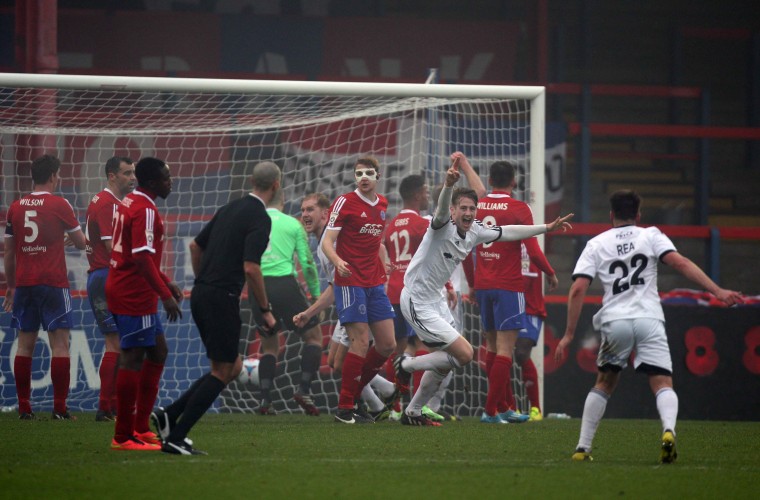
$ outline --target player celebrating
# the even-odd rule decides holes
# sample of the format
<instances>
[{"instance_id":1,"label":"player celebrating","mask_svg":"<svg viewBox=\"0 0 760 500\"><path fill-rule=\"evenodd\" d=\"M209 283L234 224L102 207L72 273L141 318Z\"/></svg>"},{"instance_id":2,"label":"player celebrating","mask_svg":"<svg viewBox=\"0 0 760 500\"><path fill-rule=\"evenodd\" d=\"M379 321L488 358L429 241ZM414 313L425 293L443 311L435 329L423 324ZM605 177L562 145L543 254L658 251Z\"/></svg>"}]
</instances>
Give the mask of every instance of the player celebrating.
<instances>
[{"instance_id":1,"label":"player celebrating","mask_svg":"<svg viewBox=\"0 0 760 500\"><path fill-rule=\"evenodd\" d=\"M88 207L86 215L85 235L87 240L86 252L89 264L87 288L89 302L99 328L105 339L105 350L100 364L99 373L101 384L98 410L95 417L96 421L115 421L116 413L116 398L115 389L120 349L118 333L113 317L107 307L105 287L112 247L112 227L117 207L123 197L133 190L135 182L134 167L131 159L115 156L106 161L105 168L107 187L93 197Z\"/></svg>"},{"instance_id":2,"label":"player celebrating","mask_svg":"<svg viewBox=\"0 0 760 500\"><path fill-rule=\"evenodd\" d=\"M85 238L70 204L63 198L52 194L59 180L60 160L53 155L43 155L32 162L31 171L34 191L12 203L7 214L4 267L7 283L4 310L12 313L11 327L19 329L18 348L14 362L14 372L18 403L19 419L24 420L36 419L30 404L32 358L40 326L47 331L52 355L50 368L53 388L53 420L74 420L66 405L70 380L69 334L72 323L70 297L64 250L64 236L80 250L85 249Z\"/></svg>"},{"instance_id":3,"label":"player celebrating","mask_svg":"<svg viewBox=\"0 0 760 500\"><path fill-rule=\"evenodd\" d=\"M429 354L412 358L398 356L394 361L397 377L403 382L408 382L412 371L425 370L421 384L401 418L401 423L406 425L429 426L441 425L422 415L422 408L436 391L450 370L464 366L472 360L473 349L469 342L454 329L452 316L442 291L445 284L458 264L465 258L477 244L499 241L517 241L560 228L566 230L571 214L546 225L514 226L485 226L475 218L477 211L477 194L471 189L453 189L460 176L458 167L459 157L455 157L448 171L435 214L419 248L407 270L401 295L401 311L416 331L419 339L429 347L437 350Z\"/></svg>"},{"instance_id":4,"label":"player celebrating","mask_svg":"<svg viewBox=\"0 0 760 500\"><path fill-rule=\"evenodd\" d=\"M178 303L182 298L182 291L160 269L164 238L164 226L154 201L156 197L166 198L171 191L172 183L168 165L160 159L146 157L137 162L135 169L138 187L121 202L115 215L110 269L106 282L106 295L108 308L113 314L119 333L121 350L120 365L116 383L117 399L117 419L111 447L117 450L160 450L159 440L149 427L149 418L154 405L167 353L167 347L163 328L157 312L157 298L161 299L170 323L182 316Z\"/></svg>"},{"instance_id":5,"label":"player celebrating","mask_svg":"<svg viewBox=\"0 0 760 500\"><path fill-rule=\"evenodd\" d=\"M335 300L341 322L346 328L350 341L350 346L344 361L338 411L335 418L337 422L352 424L356 422L355 401L363 389L377 373L395 348L393 325L394 313L384 289L386 277L385 266L380 256L382 235L386 220L387 199L375 191L380 174L378 161L371 157L357 159L354 169L357 185L356 191L338 197L332 205L330 218L321 245L322 250L335 267ZM374 338L374 346L369 346L370 329Z\"/></svg>"},{"instance_id":6,"label":"player celebrating","mask_svg":"<svg viewBox=\"0 0 760 500\"><path fill-rule=\"evenodd\" d=\"M593 318L593 328L601 332L601 342L597 359L598 373L596 382L585 400L579 441L572 459L578 461L591 461L592 442L608 401L618 382L621 370L625 368L631 354L635 352L634 366L636 371L647 374L662 424L661 463L670 463L676 460L675 428L678 410L678 398L673 389L672 376L672 363L665 330L664 317L657 286L657 262L661 261L710 292L727 305L741 303L741 293L721 288L690 260L677 252L671 240L655 227L639 228L641 198L634 191L622 190L612 194L610 198L612 228L590 240L579 258L572 275L574 282L569 292L566 330L555 351L555 358L559 361L563 358L565 349L573 339L586 292L593 278L598 276L604 289L602 307Z\"/></svg>"},{"instance_id":7,"label":"player celebrating","mask_svg":"<svg viewBox=\"0 0 760 500\"><path fill-rule=\"evenodd\" d=\"M488 352L487 357L488 395L481 421L485 423L523 422L529 419L529 415L518 414L514 408L508 408L505 400L513 400L510 377L512 366L512 359L519 331L525 328L525 286L522 271L521 241L502 241L482 245L476 252L475 282L476 296L480 306L482 327L485 332ZM498 160L490 166L488 181L493 191L478 201L478 214L485 225L509 225L514 224L533 225L532 212L527 204L512 197L512 191L516 186L516 169L513 163ZM539 268L549 276L555 275L534 237L524 241Z\"/></svg>"}]
</instances>

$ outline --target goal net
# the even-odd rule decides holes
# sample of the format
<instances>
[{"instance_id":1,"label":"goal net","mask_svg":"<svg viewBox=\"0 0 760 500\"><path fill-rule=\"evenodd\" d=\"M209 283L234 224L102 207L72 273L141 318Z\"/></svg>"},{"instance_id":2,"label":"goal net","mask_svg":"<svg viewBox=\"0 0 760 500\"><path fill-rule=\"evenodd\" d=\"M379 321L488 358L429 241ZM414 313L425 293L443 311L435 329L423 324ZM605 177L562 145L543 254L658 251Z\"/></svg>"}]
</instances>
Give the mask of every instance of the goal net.
<instances>
[{"instance_id":1,"label":"goal net","mask_svg":"<svg viewBox=\"0 0 760 500\"><path fill-rule=\"evenodd\" d=\"M172 171L173 190L167 200L157 200L167 228L163 270L190 294L193 278L187 245L220 205L243 195L249 188L247 180L255 163L269 159L282 167L286 212L299 217L301 199L308 193L323 192L331 199L354 189L353 164L358 157L369 154L379 158L383 172L377 189L389 199L389 218L400 210L399 183L409 173L425 174L431 187L443 180L450 153L463 150L484 179L489 164L498 159L514 160L521 168L521 195L532 204L535 221L544 221L544 88L532 87L226 80L0 74L0 152L3 218L11 202L31 190L30 160L48 152L62 159L59 193L71 203L82 223L90 198L105 187L104 161L115 155L137 159L150 155L166 160ZM96 410L100 383L97 370L105 347L86 299L86 259L83 253L67 248L66 259L77 325L71 332L71 380L69 405L72 410ZM209 367L189 311L189 301L183 301L183 320L165 327L170 352L159 393L159 405L174 399ZM484 406L486 391L484 356L477 312L467 307L463 312L464 333L477 352L475 361L455 375L444 400L447 409L460 415L475 415ZM282 335L273 406L279 412L300 412L292 397L300 380L301 340L294 334ZM10 409L17 403L12 368L17 345L16 334L10 327L9 313L0 324L0 406ZM32 404L35 411L51 408L50 350L45 332L40 332L33 363ZM311 391L322 412L336 408L340 381L326 365L327 344L334 322L334 312L323 324L325 357ZM219 411L252 411L259 403L256 385L233 381L215 405ZM251 327L247 301L243 301L243 326L240 354L257 357L259 345ZM533 356L542 375L543 348L541 344Z\"/></svg>"}]
</instances>

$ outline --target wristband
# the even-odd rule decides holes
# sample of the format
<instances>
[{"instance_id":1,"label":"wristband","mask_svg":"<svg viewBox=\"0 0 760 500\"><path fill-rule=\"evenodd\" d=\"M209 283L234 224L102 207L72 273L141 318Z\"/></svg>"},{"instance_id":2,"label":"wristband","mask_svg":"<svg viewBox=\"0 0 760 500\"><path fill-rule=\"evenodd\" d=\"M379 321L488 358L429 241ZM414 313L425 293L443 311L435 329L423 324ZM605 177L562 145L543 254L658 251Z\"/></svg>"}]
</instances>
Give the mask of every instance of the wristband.
<instances>
[{"instance_id":1,"label":"wristband","mask_svg":"<svg viewBox=\"0 0 760 500\"><path fill-rule=\"evenodd\" d=\"M271 303L268 303L267 307L260 307L260 311L262 314L265 313L270 312L272 311L271 307Z\"/></svg>"}]
</instances>

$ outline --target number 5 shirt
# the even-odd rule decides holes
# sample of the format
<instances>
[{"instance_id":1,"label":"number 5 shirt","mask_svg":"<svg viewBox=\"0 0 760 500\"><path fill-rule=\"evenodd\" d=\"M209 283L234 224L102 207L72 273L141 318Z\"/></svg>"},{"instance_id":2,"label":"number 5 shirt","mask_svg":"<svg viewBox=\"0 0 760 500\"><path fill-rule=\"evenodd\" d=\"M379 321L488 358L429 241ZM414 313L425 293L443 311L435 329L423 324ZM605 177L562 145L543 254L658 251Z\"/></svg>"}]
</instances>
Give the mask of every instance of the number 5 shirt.
<instances>
[{"instance_id":1,"label":"number 5 shirt","mask_svg":"<svg viewBox=\"0 0 760 500\"><path fill-rule=\"evenodd\" d=\"M63 288L69 288L64 249L64 234L81 229L72 208L66 199L47 192L33 192L12 203L7 213L6 234L6 243L15 244L16 256L16 286L26 286L45 285Z\"/></svg>"},{"instance_id":2,"label":"number 5 shirt","mask_svg":"<svg viewBox=\"0 0 760 500\"><path fill-rule=\"evenodd\" d=\"M603 286L604 292L601 310L593 317L593 325L596 330L600 330L602 324L618 319L635 318L652 318L665 321L657 286L658 268L658 261L667 254L677 250L671 240L655 227L642 228L634 225L628 225L610 229L590 240L581 254L573 272L572 278L585 277L591 280L598 275Z\"/></svg>"}]
</instances>

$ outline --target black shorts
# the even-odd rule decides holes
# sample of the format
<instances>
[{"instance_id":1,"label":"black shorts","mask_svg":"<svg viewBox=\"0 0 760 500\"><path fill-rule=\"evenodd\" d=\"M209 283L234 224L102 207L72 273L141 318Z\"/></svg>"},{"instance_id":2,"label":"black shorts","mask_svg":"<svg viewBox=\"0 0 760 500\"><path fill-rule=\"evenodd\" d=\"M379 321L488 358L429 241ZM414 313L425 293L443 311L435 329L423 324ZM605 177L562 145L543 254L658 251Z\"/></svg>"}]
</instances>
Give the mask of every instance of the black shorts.
<instances>
[{"instance_id":1,"label":"black shorts","mask_svg":"<svg viewBox=\"0 0 760 500\"><path fill-rule=\"evenodd\" d=\"M200 284L196 284L192 290L191 299L191 310L193 318L198 328L209 359L220 362L235 362L239 355L239 341L241 333L240 302L239 296L221 288Z\"/></svg>"},{"instance_id":2,"label":"black shorts","mask_svg":"<svg viewBox=\"0 0 760 500\"><path fill-rule=\"evenodd\" d=\"M293 322L293 316L307 309L309 304L302 289L294 276L285 276L281 277L264 277L266 294L272 306L272 313L276 319L283 323L283 330L294 331L300 334L319 324L319 318L317 314L302 328L296 328ZM253 294L249 293L249 299L254 320L258 325L263 324L259 306Z\"/></svg>"}]
</instances>

